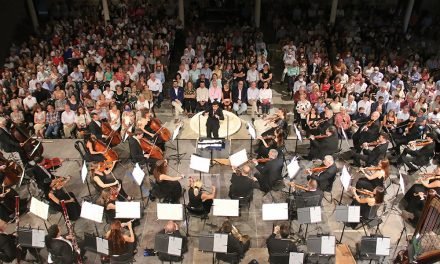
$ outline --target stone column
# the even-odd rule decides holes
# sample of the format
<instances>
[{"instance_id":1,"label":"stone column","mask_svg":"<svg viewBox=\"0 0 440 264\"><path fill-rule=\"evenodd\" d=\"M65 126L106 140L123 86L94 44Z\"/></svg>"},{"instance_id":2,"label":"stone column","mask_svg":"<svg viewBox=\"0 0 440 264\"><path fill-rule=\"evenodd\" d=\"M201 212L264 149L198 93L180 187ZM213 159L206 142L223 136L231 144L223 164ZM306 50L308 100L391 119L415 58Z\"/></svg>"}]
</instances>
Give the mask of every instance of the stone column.
<instances>
[{"instance_id":1,"label":"stone column","mask_svg":"<svg viewBox=\"0 0 440 264\"><path fill-rule=\"evenodd\" d=\"M335 24L336 16L337 12L338 0L332 0L332 3L331 10L329 23L333 25Z\"/></svg>"},{"instance_id":2,"label":"stone column","mask_svg":"<svg viewBox=\"0 0 440 264\"><path fill-rule=\"evenodd\" d=\"M255 20L255 27L258 28L260 27L261 11L261 0L255 0L255 12L254 16Z\"/></svg>"},{"instance_id":3,"label":"stone column","mask_svg":"<svg viewBox=\"0 0 440 264\"><path fill-rule=\"evenodd\" d=\"M185 25L185 21L184 10L185 6L184 8L184 0L178 0L178 12L179 18L181 21L183 26Z\"/></svg>"},{"instance_id":4,"label":"stone column","mask_svg":"<svg viewBox=\"0 0 440 264\"><path fill-rule=\"evenodd\" d=\"M34 4L32 0L27 0L27 4L30 16L31 16L31 20L34 28L34 31L37 32L39 28L39 23Z\"/></svg>"},{"instance_id":5,"label":"stone column","mask_svg":"<svg viewBox=\"0 0 440 264\"><path fill-rule=\"evenodd\" d=\"M108 4L107 0L102 0L103 12L105 25L107 25L107 21L111 20L110 19L110 16L109 11Z\"/></svg>"},{"instance_id":6,"label":"stone column","mask_svg":"<svg viewBox=\"0 0 440 264\"><path fill-rule=\"evenodd\" d=\"M404 20L403 28L403 32L406 33L408 28L409 23L412 13L413 8L415 1L413 0L409 0L405 15Z\"/></svg>"}]
</instances>

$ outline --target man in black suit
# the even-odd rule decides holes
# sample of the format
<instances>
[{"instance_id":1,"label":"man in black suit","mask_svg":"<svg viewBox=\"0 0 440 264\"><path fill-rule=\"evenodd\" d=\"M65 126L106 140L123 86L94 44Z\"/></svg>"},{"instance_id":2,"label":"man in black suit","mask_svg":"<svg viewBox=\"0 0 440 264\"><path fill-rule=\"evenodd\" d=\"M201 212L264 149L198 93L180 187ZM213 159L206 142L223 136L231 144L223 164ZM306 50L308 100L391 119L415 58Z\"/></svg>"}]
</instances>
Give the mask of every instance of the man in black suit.
<instances>
[{"instance_id":1,"label":"man in black suit","mask_svg":"<svg viewBox=\"0 0 440 264\"><path fill-rule=\"evenodd\" d=\"M314 179L310 179L308 182L306 188L308 189L304 190L300 189L300 191L299 192L297 187L295 183L291 182L290 185L295 193L296 207L299 208L321 206L321 202L323 197L324 197L324 194L322 190L318 188L318 182Z\"/></svg>"},{"instance_id":2,"label":"man in black suit","mask_svg":"<svg viewBox=\"0 0 440 264\"><path fill-rule=\"evenodd\" d=\"M232 90L232 94L233 108L237 115L241 115L242 113L246 112L248 99L247 98L247 90L244 86L244 82L239 80L238 84L237 88L236 88Z\"/></svg>"},{"instance_id":3,"label":"man in black suit","mask_svg":"<svg viewBox=\"0 0 440 264\"><path fill-rule=\"evenodd\" d=\"M32 161L28 164L32 165L32 166L28 172L29 172L31 176L33 176L38 188L46 194L50 192L50 186L51 182L55 177L53 174L41 165L39 164L44 160L42 159L44 158L40 157L35 160L36 161Z\"/></svg>"},{"instance_id":4,"label":"man in black suit","mask_svg":"<svg viewBox=\"0 0 440 264\"><path fill-rule=\"evenodd\" d=\"M287 222L283 222L281 225L275 226L272 234L267 238L266 243L268 250L270 263L289 264L289 256L290 252L297 252L297 247L293 241L288 238L290 234L290 227Z\"/></svg>"},{"instance_id":5,"label":"man in black suit","mask_svg":"<svg viewBox=\"0 0 440 264\"><path fill-rule=\"evenodd\" d=\"M187 238L183 236L182 235L179 230L179 226L174 222L172 221L168 221L163 230L162 230L157 234L164 234L169 236L182 238L181 256L177 256L171 255L164 253L158 252L158 256L159 260L169 262L181 262L183 258L182 255L188 251L188 245Z\"/></svg>"},{"instance_id":6,"label":"man in black suit","mask_svg":"<svg viewBox=\"0 0 440 264\"><path fill-rule=\"evenodd\" d=\"M428 164L430 160L434 155L435 145L435 141L437 138L436 134L432 133L427 133L426 138L424 144L422 148L418 150L413 150L409 147L405 148L400 156L397 161L397 164L404 164L409 167L408 174L411 174L417 171L417 166L422 166ZM410 146L414 145L415 146L417 142L413 141L409 143Z\"/></svg>"},{"instance_id":7,"label":"man in black suit","mask_svg":"<svg viewBox=\"0 0 440 264\"><path fill-rule=\"evenodd\" d=\"M366 166L377 166L379 163L379 161L386 157L386 153L388 148L389 141L389 137L387 133L382 132L379 137L377 141L370 143L364 142L362 146L363 148L363 154L352 151L353 159L353 165L357 167L361 167L361 160L365 162ZM373 149L369 151L368 146L372 143Z\"/></svg>"},{"instance_id":8,"label":"man in black suit","mask_svg":"<svg viewBox=\"0 0 440 264\"><path fill-rule=\"evenodd\" d=\"M420 122L417 122L417 113L412 113L410 114L409 119L405 121L398 124L398 127L405 127L404 132L405 133L401 134L394 133L393 136L394 141L395 145L393 149L395 155L399 155L400 153L400 147L403 145L407 145L409 142L417 139L420 138L421 134L419 130Z\"/></svg>"},{"instance_id":9,"label":"man in black suit","mask_svg":"<svg viewBox=\"0 0 440 264\"><path fill-rule=\"evenodd\" d=\"M90 134L95 135L96 138L100 140L102 140L103 136L102 132L101 123L99 117L100 116L96 113L92 113L91 116L92 120L89 125L89 130Z\"/></svg>"},{"instance_id":10,"label":"man in black suit","mask_svg":"<svg viewBox=\"0 0 440 264\"><path fill-rule=\"evenodd\" d=\"M326 133L327 129L332 126L334 126L334 114L332 110L328 109L326 109L323 113L322 120L323 120L321 124L318 126L318 130L320 134L322 134Z\"/></svg>"},{"instance_id":11,"label":"man in black suit","mask_svg":"<svg viewBox=\"0 0 440 264\"><path fill-rule=\"evenodd\" d=\"M335 179L337 171L337 169L336 165L332 156L328 155L326 157L325 155L323 162L325 168L326 169L321 172L316 173L312 173L310 169L306 170L311 174L307 176L307 180L313 179L317 181L319 189L323 191L325 191L329 189L333 183Z\"/></svg>"},{"instance_id":12,"label":"man in black suit","mask_svg":"<svg viewBox=\"0 0 440 264\"><path fill-rule=\"evenodd\" d=\"M229 188L229 196L231 199L235 199L239 197L245 197L251 194L256 186L257 179L254 177L250 177L251 168L247 165L245 165L241 170L241 172L237 171L237 168L233 167L233 171L234 171L231 178L231 184Z\"/></svg>"},{"instance_id":13,"label":"man in black suit","mask_svg":"<svg viewBox=\"0 0 440 264\"><path fill-rule=\"evenodd\" d=\"M309 155L306 159L312 160L315 159L323 159L327 155L331 155L335 153L339 150L338 146L339 142L337 131L334 126L330 126L325 132L325 134L321 137L317 137L317 138L313 135L310 136L310 150Z\"/></svg>"},{"instance_id":14,"label":"man in black suit","mask_svg":"<svg viewBox=\"0 0 440 264\"><path fill-rule=\"evenodd\" d=\"M151 158L150 157L149 153L144 153L144 152L141 146L140 140L142 139L143 135L143 131L139 129L136 129L133 135L128 138L130 153L130 157L133 163L138 163L141 165L146 164L150 164L148 165L152 166L156 163L157 159ZM150 166L150 170L152 169Z\"/></svg>"},{"instance_id":15,"label":"man in black suit","mask_svg":"<svg viewBox=\"0 0 440 264\"><path fill-rule=\"evenodd\" d=\"M376 111L371 114L369 120L361 120L361 123L364 123L358 130L356 133L354 133L352 137L355 150L358 153L360 153L362 149L362 144L365 142L370 142L374 141L378 138L380 129L380 113Z\"/></svg>"},{"instance_id":16,"label":"man in black suit","mask_svg":"<svg viewBox=\"0 0 440 264\"><path fill-rule=\"evenodd\" d=\"M278 151L275 149L271 149L269 152L269 161L261 164L258 164L257 160L254 159L253 161L256 165L256 169L255 176L258 181L260 186L260 190L264 192L269 192L272 188L273 184L277 181L282 179L283 159L278 157Z\"/></svg>"},{"instance_id":17,"label":"man in black suit","mask_svg":"<svg viewBox=\"0 0 440 264\"><path fill-rule=\"evenodd\" d=\"M24 151L23 147L24 143L20 143L11 135L9 130L7 126L7 121L4 117L0 117L0 147L3 151L7 153L18 152L23 164L27 164L28 160L27 156Z\"/></svg>"},{"instance_id":18,"label":"man in black suit","mask_svg":"<svg viewBox=\"0 0 440 264\"><path fill-rule=\"evenodd\" d=\"M236 236L234 236L232 231L234 228L230 221L226 220L222 225L218 232L221 233L226 234L228 235L227 248L227 252L230 253L237 253L238 257L240 260L244 257L247 250L249 249L250 245L250 241L248 238L245 242L244 240L240 241ZM218 253L216 254L217 259L221 260L227 257L222 253ZM249 238L245 234L243 237Z\"/></svg>"},{"instance_id":19,"label":"man in black suit","mask_svg":"<svg viewBox=\"0 0 440 264\"><path fill-rule=\"evenodd\" d=\"M223 110L219 108L219 106L218 102L214 101L212 105L210 110L204 112L204 115L207 115L208 117L206 125L207 131L207 137L210 138L219 138L218 131L220 127L220 120L224 120Z\"/></svg>"}]
</instances>

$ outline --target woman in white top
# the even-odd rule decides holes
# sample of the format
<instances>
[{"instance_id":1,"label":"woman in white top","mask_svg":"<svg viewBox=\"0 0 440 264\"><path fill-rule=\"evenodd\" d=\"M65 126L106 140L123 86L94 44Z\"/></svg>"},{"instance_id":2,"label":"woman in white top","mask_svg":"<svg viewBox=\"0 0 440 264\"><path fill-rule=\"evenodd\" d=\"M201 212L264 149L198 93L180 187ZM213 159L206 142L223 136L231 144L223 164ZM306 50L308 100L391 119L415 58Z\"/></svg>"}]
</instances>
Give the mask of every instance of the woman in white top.
<instances>
[{"instance_id":1,"label":"woman in white top","mask_svg":"<svg viewBox=\"0 0 440 264\"><path fill-rule=\"evenodd\" d=\"M84 133L87 127L91 121L91 118L88 112L83 106L79 106L77 110L77 112L75 116L75 121L77 128L77 138L82 138L84 137Z\"/></svg>"},{"instance_id":2,"label":"woman in white top","mask_svg":"<svg viewBox=\"0 0 440 264\"><path fill-rule=\"evenodd\" d=\"M107 85L104 92L103 93L105 97L105 99L109 101L113 100L113 98L114 92L110 90L110 86Z\"/></svg>"},{"instance_id":3,"label":"woman in white top","mask_svg":"<svg viewBox=\"0 0 440 264\"><path fill-rule=\"evenodd\" d=\"M129 104L126 104L124 107L124 112L122 113L121 128L121 135L124 139L126 131L131 132L133 131L136 120L135 115L131 108Z\"/></svg>"},{"instance_id":4,"label":"woman in white top","mask_svg":"<svg viewBox=\"0 0 440 264\"><path fill-rule=\"evenodd\" d=\"M109 111L110 121L111 128L115 131L117 131L121 126L121 116L120 112L115 103L114 102L111 106L111 110Z\"/></svg>"},{"instance_id":5,"label":"woman in white top","mask_svg":"<svg viewBox=\"0 0 440 264\"><path fill-rule=\"evenodd\" d=\"M149 101L146 100L144 95L142 94L140 94L136 103L135 107L137 111L136 114L136 120L140 120L142 117L142 113L141 115L142 110L146 109L150 109L152 106Z\"/></svg>"},{"instance_id":6,"label":"woman in white top","mask_svg":"<svg viewBox=\"0 0 440 264\"><path fill-rule=\"evenodd\" d=\"M268 82L264 82L263 84L263 88L259 90L259 100L261 105L263 116L264 119L269 112L271 104L272 96L272 91L270 87L269 86Z\"/></svg>"},{"instance_id":7,"label":"woman in white top","mask_svg":"<svg viewBox=\"0 0 440 264\"><path fill-rule=\"evenodd\" d=\"M217 84L217 88L218 86L221 90L222 88L222 84L221 79L218 78L217 74L212 74L211 80L210 82L210 86L209 88L213 87L213 83L216 82Z\"/></svg>"},{"instance_id":8,"label":"woman in white top","mask_svg":"<svg viewBox=\"0 0 440 264\"><path fill-rule=\"evenodd\" d=\"M296 109L299 115L300 119L301 128L304 130L305 130L307 123L307 116L309 113L311 109L311 103L307 100L306 95L307 97L306 93L301 93L300 96L300 100L297 102Z\"/></svg>"},{"instance_id":9,"label":"woman in white top","mask_svg":"<svg viewBox=\"0 0 440 264\"><path fill-rule=\"evenodd\" d=\"M335 96L335 97L331 103L330 102L331 110L332 108L334 114L336 114L340 112L340 108L342 105L340 101L340 97L339 96Z\"/></svg>"},{"instance_id":10,"label":"woman in white top","mask_svg":"<svg viewBox=\"0 0 440 264\"><path fill-rule=\"evenodd\" d=\"M44 134L46 119L46 115L44 110L43 112L41 106L37 104L34 108L34 127L35 133L38 138L44 138Z\"/></svg>"},{"instance_id":11,"label":"woman in white top","mask_svg":"<svg viewBox=\"0 0 440 264\"><path fill-rule=\"evenodd\" d=\"M103 72L101 67L99 66L98 66L96 71L95 74L95 80L98 82L102 82L104 79L104 72Z\"/></svg>"}]
</instances>

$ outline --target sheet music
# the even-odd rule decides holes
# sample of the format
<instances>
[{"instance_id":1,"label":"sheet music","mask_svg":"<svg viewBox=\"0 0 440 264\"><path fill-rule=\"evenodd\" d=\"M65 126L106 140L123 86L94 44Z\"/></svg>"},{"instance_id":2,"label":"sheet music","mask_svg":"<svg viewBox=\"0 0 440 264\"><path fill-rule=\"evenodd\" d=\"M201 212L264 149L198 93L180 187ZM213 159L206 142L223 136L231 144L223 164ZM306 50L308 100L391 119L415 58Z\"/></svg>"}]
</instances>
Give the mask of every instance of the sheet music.
<instances>
[{"instance_id":1,"label":"sheet music","mask_svg":"<svg viewBox=\"0 0 440 264\"><path fill-rule=\"evenodd\" d=\"M133 177L138 185L141 186L145 175L145 173L140 167L138 163L136 163L132 173Z\"/></svg>"},{"instance_id":2,"label":"sheet music","mask_svg":"<svg viewBox=\"0 0 440 264\"><path fill-rule=\"evenodd\" d=\"M140 202L122 202L116 201L115 204L116 214L115 218L122 218L137 219L141 218L140 213Z\"/></svg>"},{"instance_id":3,"label":"sheet music","mask_svg":"<svg viewBox=\"0 0 440 264\"><path fill-rule=\"evenodd\" d=\"M348 171L345 165L344 164L341 175L340 180L344 188L344 190L348 190L350 186L351 178L351 176Z\"/></svg>"},{"instance_id":4,"label":"sheet music","mask_svg":"<svg viewBox=\"0 0 440 264\"><path fill-rule=\"evenodd\" d=\"M229 160L232 167L238 167L247 162L248 160L247 152L246 149L243 149L239 151L231 155L230 154Z\"/></svg>"},{"instance_id":5,"label":"sheet music","mask_svg":"<svg viewBox=\"0 0 440 264\"><path fill-rule=\"evenodd\" d=\"M239 200L223 199L214 199L213 204L214 209L213 210L213 215L216 216L239 216Z\"/></svg>"},{"instance_id":6,"label":"sheet music","mask_svg":"<svg viewBox=\"0 0 440 264\"><path fill-rule=\"evenodd\" d=\"M360 221L360 206L348 206L348 221L346 222L353 223L359 223Z\"/></svg>"},{"instance_id":7,"label":"sheet music","mask_svg":"<svg viewBox=\"0 0 440 264\"><path fill-rule=\"evenodd\" d=\"M310 223L318 223L322 221L321 207L319 206L315 206L317 207L310 207Z\"/></svg>"},{"instance_id":8,"label":"sheet music","mask_svg":"<svg viewBox=\"0 0 440 264\"><path fill-rule=\"evenodd\" d=\"M194 170L203 172L205 173L209 173L210 165L210 159L205 158L195 155L191 155L190 164L190 168Z\"/></svg>"},{"instance_id":9,"label":"sheet music","mask_svg":"<svg viewBox=\"0 0 440 264\"><path fill-rule=\"evenodd\" d=\"M213 248L213 252L224 253L228 252L227 251L228 240L228 236L227 234L223 234L215 233L214 236Z\"/></svg>"},{"instance_id":10,"label":"sheet music","mask_svg":"<svg viewBox=\"0 0 440 264\"><path fill-rule=\"evenodd\" d=\"M377 237L376 250L376 255L381 256L388 256L390 253L390 238L386 237Z\"/></svg>"},{"instance_id":11,"label":"sheet music","mask_svg":"<svg viewBox=\"0 0 440 264\"><path fill-rule=\"evenodd\" d=\"M182 238L179 237L169 236L168 247L168 254L176 256L180 256L181 254L182 242Z\"/></svg>"},{"instance_id":12,"label":"sheet music","mask_svg":"<svg viewBox=\"0 0 440 264\"><path fill-rule=\"evenodd\" d=\"M296 176L300 169L300 167L298 161L295 159L293 159L287 167L288 175L291 180Z\"/></svg>"},{"instance_id":13,"label":"sheet music","mask_svg":"<svg viewBox=\"0 0 440 264\"><path fill-rule=\"evenodd\" d=\"M96 237L96 248L97 252L105 255L109 255L109 251L108 240L104 239L105 238Z\"/></svg>"},{"instance_id":14,"label":"sheet music","mask_svg":"<svg viewBox=\"0 0 440 264\"><path fill-rule=\"evenodd\" d=\"M272 203L270 204L263 204L262 207L262 217L263 221L282 220L288 220L288 204L286 203Z\"/></svg>"},{"instance_id":15,"label":"sheet music","mask_svg":"<svg viewBox=\"0 0 440 264\"><path fill-rule=\"evenodd\" d=\"M251 122L248 122L248 132L253 140L257 139L256 138L256 131L254 127Z\"/></svg>"},{"instance_id":16,"label":"sheet music","mask_svg":"<svg viewBox=\"0 0 440 264\"><path fill-rule=\"evenodd\" d=\"M348 140L348 138L345 131L342 127L341 125L341 129L343 137L344 138L348 148L349 147L350 147Z\"/></svg>"},{"instance_id":17,"label":"sheet music","mask_svg":"<svg viewBox=\"0 0 440 264\"><path fill-rule=\"evenodd\" d=\"M41 201L40 201L34 197L31 198L30 212L45 220L47 220L48 217L49 205Z\"/></svg>"},{"instance_id":18,"label":"sheet music","mask_svg":"<svg viewBox=\"0 0 440 264\"><path fill-rule=\"evenodd\" d=\"M98 223L102 223L103 214L104 210L104 207L99 205L94 204L86 201L82 202L81 211L80 217L90 220L91 220Z\"/></svg>"},{"instance_id":19,"label":"sheet music","mask_svg":"<svg viewBox=\"0 0 440 264\"><path fill-rule=\"evenodd\" d=\"M335 253L335 237L333 236L322 236L321 239L321 254L326 255L334 255Z\"/></svg>"},{"instance_id":20,"label":"sheet music","mask_svg":"<svg viewBox=\"0 0 440 264\"><path fill-rule=\"evenodd\" d=\"M39 248L44 248L45 246L45 231L43 230L36 229L32 229L32 247Z\"/></svg>"},{"instance_id":21,"label":"sheet music","mask_svg":"<svg viewBox=\"0 0 440 264\"><path fill-rule=\"evenodd\" d=\"M157 219L160 220L176 220L180 221L183 220L183 205L181 204L172 204L158 203L157 206Z\"/></svg>"},{"instance_id":22,"label":"sheet music","mask_svg":"<svg viewBox=\"0 0 440 264\"><path fill-rule=\"evenodd\" d=\"M405 183L403 178L400 172L399 173L399 179L400 191L404 196L405 194Z\"/></svg>"},{"instance_id":23,"label":"sheet music","mask_svg":"<svg viewBox=\"0 0 440 264\"><path fill-rule=\"evenodd\" d=\"M295 131L296 137L297 135L298 140L302 142L302 138L301 134L296 125L297 124L293 124Z\"/></svg>"},{"instance_id":24,"label":"sheet music","mask_svg":"<svg viewBox=\"0 0 440 264\"><path fill-rule=\"evenodd\" d=\"M178 136L181 128L182 126L182 124L179 124L175 129L173 132L172 141L176 141L175 140Z\"/></svg>"},{"instance_id":25,"label":"sheet music","mask_svg":"<svg viewBox=\"0 0 440 264\"><path fill-rule=\"evenodd\" d=\"M290 252L289 257L289 264L303 264L304 258L304 253Z\"/></svg>"},{"instance_id":26,"label":"sheet music","mask_svg":"<svg viewBox=\"0 0 440 264\"><path fill-rule=\"evenodd\" d=\"M83 183L85 183L87 177L88 171L85 160L83 163L83 165L81 169L81 178Z\"/></svg>"}]
</instances>

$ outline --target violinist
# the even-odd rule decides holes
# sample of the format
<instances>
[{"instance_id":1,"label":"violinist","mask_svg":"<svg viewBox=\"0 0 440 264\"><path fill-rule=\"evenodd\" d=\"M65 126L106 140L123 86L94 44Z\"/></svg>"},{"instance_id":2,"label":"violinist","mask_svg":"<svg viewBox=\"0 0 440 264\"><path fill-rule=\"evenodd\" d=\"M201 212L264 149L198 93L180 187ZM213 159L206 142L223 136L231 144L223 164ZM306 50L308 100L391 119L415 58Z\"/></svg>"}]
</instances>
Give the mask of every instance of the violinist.
<instances>
[{"instance_id":1,"label":"violinist","mask_svg":"<svg viewBox=\"0 0 440 264\"><path fill-rule=\"evenodd\" d=\"M253 189L257 187L257 178L251 176L251 169L248 165L244 165L240 171L236 167L232 167L233 173L230 181L231 183L229 187L229 192L228 196L232 199L236 199L239 197L248 197L253 193Z\"/></svg>"},{"instance_id":2,"label":"violinist","mask_svg":"<svg viewBox=\"0 0 440 264\"><path fill-rule=\"evenodd\" d=\"M261 134L263 137L271 135L274 135L275 133L276 128L279 128L286 133L287 125L286 117L287 110L283 108L280 108L273 116L265 118L264 121L266 121L266 126L267 124L270 128L270 129Z\"/></svg>"},{"instance_id":3,"label":"violinist","mask_svg":"<svg viewBox=\"0 0 440 264\"><path fill-rule=\"evenodd\" d=\"M32 175L36 183L38 188L45 194L47 194L50 190L50 186L52 181L55 177L54 175L43 166L41 164L42 160L43 162L43 157L39 157L34 161L28 162L31 166L31 168L28 172Z\"/></svg>"},{"instance_id":4,"label":"violinist","mask_svg":"<svg viewBox=\"0 0 440 264\"><path fill-rule=\"evenodd\" d=\"M417 139L420 138L420 133L418 128L419 126L416 121L417 117L417 113L411 113L409 119L406 121L398 125L398 127L405 127L404 132L402 135L396 133L392 135L395 143L395 147L393 149L394 153L396 156L400 154L400 147L403 145L407 145L409 142Z\"/></svg>"},{"instance_id":5,"label":"violinist","mask_svg":"<svg viewBox=\"0 0 440 264\"><path fill-rule=\"evenodd\" d=\"M283 150L284 144L284 134L282 129L278 127L274 130L274 135L269 135L264 137L262 136L257 137L260 141L257 148L255 152L257 154L257 158L266 158L268 157L268 153L270 149L277 149L279 152Z\"/></svg>"},{"instance_id":6,"label":"violinist","mask_svg":"<svg viewBox=\"0 0 440 264\"><path fill-rule=\"evenodd\" d=\"M19 141L13 136L8 128L7 124L7 120L3 117L0 117L0 147L4 152L9 153L18 152L19 155L21 160L24 165L28 163L28 158L23 148L24 143L19 143Z\"/></svg>"},{"instance_id":7,"label":"violinist","mask_svg":"<svg viewBox=\"0 0 440 264\"><path fill-rule=\"evenodd\" d=\"M96 139L102 140L105 135L103 135L102 130L102 126L99 115L95 112L92 112L91 115L92 120L91 121L88 126L90 134L94 135Z\"/></svg>"},{"instance_id":8,"label":"violinist","mask_svg":"<svg viewBox=\"0 0 440 264\"><path fill-rule=\"evenodd\" d=\"M413 225L417 224L423 210L424 204L426 200L426 196L429 190L434 189L439 195L440 191L440 166L437 166L434 171L429 173L425 173L423 176L416 180L415 184L409 189L405 195L402 203L405 210L402 210L402 216L410 221Z\"/></svg>"},{"instance_id":9,"label":"violinist","mask_svg":"<svg viewBox=\"0 0 440 264\"><path fill-rule=\"evenodd\" d=\"M149 164L151 169L157 161L157 159L150 157L150 153L144 153L144 152L141 146L140 140L142 139L143 135L143 131L139 129L136 129L133 135L128 138L130 153L130 157L133 163L139 163L140 165Z\"/></svg>"},{"instance_id":10,"label":"violinist","mask_svg":"<svg viewBox=\"0 0 440 264\"><path fill-rule=\"evenodd\" d=\"M309 155L305 158L309 160L320 159L322 160L326 155L331 155L337 152L339 148L338 145L339 141L336 127L332 126L327 128L324 135L316 135L318 136L310 135L310 150Z\"/></svg>"},{"instance_id":11,"label":"violinist","mask_svg":"<svg viewBox=\"0 0 440 264\"><path fill-rule=\"evenodd\" d=\"M280 225L275 226L272 234L267 238L266 243L269 255L269 261L271 264L280 263L289 263L289 256L290 252L297 252L297 247L295 243L289 238L290 232L290 226L288 222L284 222ZM285 255L286 256L281 258L279 255ZM275 258L275 254L277 255Z\"/></svg>"},{"instance_id":12,"label":"violinist","mask_svg":"<svg viewBox=\"0 0 440 264\"><path fill-rule=\"evenodd\" d=\"M379 138L375 141L369 143L365 142L362 145L363 153L357 153L353 151L351 152L353 160L353 166L360 167L361 165L361 161L364 161L366 166L376 166L382 158L386 157L386 153L388 148L389 142L389 137L387 133L381 132ZM370 150L370 146L372 149Z\"/></svg>"},{"instance_id":13,"label":"violinist","mask_svg":"<svg viewBox=\"0 0 440 264\"><path fill-rule=\"evenodd\" d=\"M178 180L184 179L184 175L182 175L175 177L168 175L168 164L167 160L160 160L156 162L156 166L153 171L153 175L157 184L158 184L159 191L164 198L165 196L165 201L168 201L170 203L179 203L180 199L182 195L182 187Z\"/></svg>"},{"instance_id":14,"label":"violinist","mask_svg":"<svg viewBox=\"0 0 440 264\"><path fill-rule=\"evenodd\" d=\"M268 154L269 158L269 161L260 164L255 158L253 161L256 166L255 178L256 177L258 181L260 186L260 190L264 192L269 192L272 188L273 184L277 181L282 179L283 159L278 155L278 151L274 149L271 149Z\"/></svg>"},{"instance_id":15,"label":"violinist","mask_svg":"<svg viewBox=\"0 0 440 264\"><path fill-rule=\"evenodd\" d=\"M96 135L94 134L84 134L84 139L86 148L85 149L85 155L84 159L89 162L102 162L106 161L104 156L105 152L95 151L94 148L94 143L97 139Z\"/></svg>"},{"instance_id":16,"label":"violinist","mask_svg":"<svg viewBox=\"0 0 440 264\"><path fill-rule=\"evenodd\" d=\"M380 124L379 117L380 119L380 113L376 111L371 114L369 120L359 122L361 123L366 122L361 126L360 126L356 133L352 136L354 148L357 153L360 153L362 149L362 144L365 142L370 142L375 141L378 137L379 136ZM357 123L353 123L359 126L360 124Z\"/></svg>"},{"instance_id":17,"label":"violinist","mask_svg":"<svg viewBox=\"0 0 440 264\"><path fill-rule=\"evenodd\" d=\"M323 134L326 133L327 128L334 125L334 112L330 109L327 108L329 107L326 107L323 113L323 119L321 119L318 128L319 134Z\"/></svg>"},{"instance_id":18,"label":"violinist","mask_svg":"<svg viewBox=\"0 0 440 264\"><path fill-rule=\"evenodd\" d=\"M210 213L213 201L216 195L216 187L214 186L211 187L211 192L205 191L202 189L203 183L199 180L194 180L191 176L189 179L189 186L188 195L189 201L188 206L195 209L196 211L201 212L206 215Z\"/></svg>"},{"instance_id":19,"label":"violinist","mask_svg":"<svg viewBox=\"0 0 440 264\"><path fill-rule=\"evenodd\" d=\"M383 187L379 186L373 190L372 195L373 196L360 197L357 193L355 188L351 189L354 196L354 201L353 199L352 205L356 205L355 206L359 205L360 207L360 213L361 219L368 219L370 212L371 207L378 205L380 205L384 202L385 190ZM356 228L358 225L358 223L354 223L350 224L352 228Z\"/></svg>"},{"instance_id":20,"label":"violinist","mask_svg":"<svg viewBox=\"0 0 440 264\"><path fill-rule=\"evenodd\" d=\"M305 207L320 206L321 206L322 199L324 196L324 194L322 190L318 188L318 183L316 179L310 178L307 183L307 186L305 186L299 185L293 182L288 183L292 189L295 193L295 200L298 201L299 199L305 202L305 203L306 204L302 205L297 204L297 208ZM319 197L319 199L317 199L318 203L316 204L308 204L307 201L314 201L313 197Z\"/></svg>"},{"instance_id":21,"label":"violinist","mask_svg":"<svg viewBox=\"0 0 440 264\"><path fill-rule=\"evenodd\" d=\"M117 198L120 201L125 201L133 199L129 196L128 196L124 189L122 185L122 181L119 179L117 179L113 176L109 176L110 174L113 175L110 168L105 169L101 169L102 163L93 163L92 168L93 182L96 187L101 193L103 189L110 188L112 192Z\"/></svg>"},{"instance_id":22,"label":"violinist","mask_svg":"<svg viewBox=\"0 0 440 264\"><path fill-rule=\"evenodd\" d=\"M15 196L19 196L19 195L15 189L6 187L1 185L0 190L0 222L5 222L7 223L14 219L14 215L16 207L14 206L16 205ZM20 199L19 203L20 209L19 207L20 214L25 213L27 209L28 201L27 199Z\"/></svg>"},{"instance_id":23,"label":"violinist","mask_svg":"<svg viewBox=\"0 0 440 264\"><path fill-rule=\"evenodd\" d=\"M115 203L118 199L118 197L116 193L110 188L106 188L101 191L100 195L97 200L96 203L97 204L104 207L104 211L106 218L107 219L111 221L115 220L116 212L116 208ZM133 219L117 219L124 223L127 222L131 221ZM139 225L139 219L137 219L132 222L133 226Z\"/></svg>"},{"instance_id":24,"label":"violinist","mask_svg":"<svg viewBox=\"0 0 440 264\"><path fill-rule=\"evenodd\" d=\"M389 161L386 159L384 159L379 162L379 166L375 167L371 167L361 168L360 170L366 178L360 178L356 184L356 188L358 189L362 189L371 191L375 188L379 186L384 186L384 180L386 180L389 176Z\"/></svg>"},{"instance_id":25,"label":"violinist","mask_svg":"<svg viewBox=\"0 0 440 264\"><path fill-rule=\"evenodd\" d=\"M336 176L337 170L337 169L336 165L332 156L328 155L324 157L324 158L322 167L319 167L319 170L309 169L306 171L310 174L307 176L307 180L313 179L317 181L318 185L318 187L321 191L325 191L330 188L334 181Z\"/></svg>"},{"instance_id":26,"label":"violinist","mask_svg":"<svg viewBox=\"0 0 440 264\"><path fill-rule=\"evenodd\" d=\"M411 146L421 146L422 148L417 150L413 150L408 147L404 149L402 153L397 160L397 165L404 164L409 167L408 173L411 174L417 171L417 166L422 166L429 163L431 158L433 158L434 154L435 146L435 142L437 139L437 135L433 133L427 133L426 138L423 142L419 142L413 141L408 144Z\"/></svg>"},{"instance_id":27,"label":"violinist","mask_svg":"<svg viewBox=\"0 0 440 264\"><path fill-rule=\"evenodd\" d=\"M48 199L50 207L59 212L63 212L61 205L61 201L64 199L70 221L76 221L80 216L81 210L81 206L78 202L75 196L72 192L67 192L64 187L66 183L71 179L69 178L64 178L61 177L54 179L50 185L50 191L46 194L46 198Z\"/></svg>"}]
</instances>

